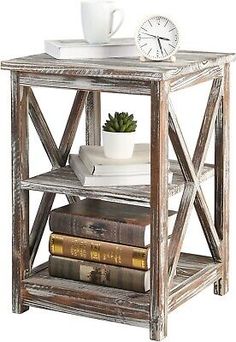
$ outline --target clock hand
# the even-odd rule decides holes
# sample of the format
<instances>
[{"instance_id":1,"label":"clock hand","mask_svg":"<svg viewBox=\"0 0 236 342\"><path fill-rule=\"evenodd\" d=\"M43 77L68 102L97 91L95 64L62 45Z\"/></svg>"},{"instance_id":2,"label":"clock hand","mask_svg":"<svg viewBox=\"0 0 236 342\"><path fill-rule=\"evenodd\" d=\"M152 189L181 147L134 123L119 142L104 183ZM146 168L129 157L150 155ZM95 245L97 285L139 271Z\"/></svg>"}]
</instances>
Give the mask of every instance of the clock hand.
<instances>
[{"instance_id":1,"label":"clock hand","mask_svg":"<svg viewBox=\"0 0 236 342\"><path fill-rule=\"evenodd\" d=\"M141 33L144 34L145 34L151 37L157 38L157 36L144 32Z\"/></svg>"},{"instance_id":2,"label":"clock hand","mask_svg":"<svg viewBox=\"0 0 236 342\"><path fill-rule=\"evenodd\" d=\"M163 56L163 51L161 43L159 37L157 39L159 47L160 47L160 50Z\"/></svg>"},{"instance_id":3,"label":"clock hand","mask_svg":"<svg viewBox=\"0 0 236 342\"><path fill-rule=\"evenodd\" d=\"M163 37L158 37L158 38L163 40L170 41L170 39Z\"/></svg>"}]
</instances>

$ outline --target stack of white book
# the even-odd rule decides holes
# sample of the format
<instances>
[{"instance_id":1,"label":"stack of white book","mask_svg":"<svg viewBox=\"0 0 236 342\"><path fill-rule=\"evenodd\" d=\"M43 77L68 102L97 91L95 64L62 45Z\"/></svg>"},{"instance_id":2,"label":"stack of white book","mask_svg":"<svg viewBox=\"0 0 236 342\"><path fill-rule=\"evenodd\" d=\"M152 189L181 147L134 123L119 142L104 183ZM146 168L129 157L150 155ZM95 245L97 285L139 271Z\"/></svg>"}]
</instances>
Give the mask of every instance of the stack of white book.
<instances>
[{"instance_id":1,"label":"stack of white book","mask_svg":"<svg viewBox=\"0 0 236 342\"><path fill-rule=\"evenodd\" d=\"M150 185L150 144L135 144L134 151L132 158L123 160L105 158L103 146L81 146L78 154L70 154L69 163L72 169L80 181L84 186L113 186ZM172 182L173 173L169 170L168 183Z\"/></svg>"}]
</instances>

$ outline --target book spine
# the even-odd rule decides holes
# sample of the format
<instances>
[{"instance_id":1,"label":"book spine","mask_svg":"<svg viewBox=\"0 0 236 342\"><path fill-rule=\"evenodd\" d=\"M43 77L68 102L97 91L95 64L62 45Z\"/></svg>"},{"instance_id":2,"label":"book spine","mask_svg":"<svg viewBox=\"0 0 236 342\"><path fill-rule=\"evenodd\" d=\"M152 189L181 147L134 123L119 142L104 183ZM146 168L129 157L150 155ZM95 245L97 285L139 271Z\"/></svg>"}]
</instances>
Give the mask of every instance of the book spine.
<instances>
[{"instance_id":1,"label":"book spine","mask_svg":"<svg viewBox=\"0 0 236 342\"><path fill-rule=\"evenodd\" d=\"M133 224L115 221L112 221L100 218L94 218L57 212L51 212L49 219L49 225L52 232L58 233L92 239L130 245L138 247L145 247L144 237L145 233L145 226L135 225Z\"/></svg>"},{"instance_id":2,"label":"book spine","mask_svg":"<svg viewBox=\"0 0 236 342\"><path fill-rule=\"evenodd\" d=\"M126 290L141 292L145 292L149 290L149 286L145 289L145 277L148 271L137 270L129 268L120 267L111 265L74 259L54 256L50 256L49 261L49 273L51 276L69 279L77 281L82 281L98 285L120 288Z\"/></svg>"},{"instance_id":3,"label":"book spine","mask_svg":"<svg viewBox=\"0 0 236 342\"><path fill-rule=\"evenodd\" d=\"M53 255L62 256L77 259L86 260L109 264L116 265L138 269L147 270L149 267L149 248L141 248L130 246L99 241L86 239L75 237L57 234L52 233L50 237L49 246L50 253Z\"/></svg>"},{"instance_id":4,"label":"book spine","mask_svg":"<svg viewBox=\"0 0 236 342\"><path fill-rule=\"evenodd\" d=\"M81 147L79 152L79 156L86 167L91 175L95 174L95 166L92 165L92 163L90 163L90 161L87 157L86 151Z\"/></svg>"}]
</instances>

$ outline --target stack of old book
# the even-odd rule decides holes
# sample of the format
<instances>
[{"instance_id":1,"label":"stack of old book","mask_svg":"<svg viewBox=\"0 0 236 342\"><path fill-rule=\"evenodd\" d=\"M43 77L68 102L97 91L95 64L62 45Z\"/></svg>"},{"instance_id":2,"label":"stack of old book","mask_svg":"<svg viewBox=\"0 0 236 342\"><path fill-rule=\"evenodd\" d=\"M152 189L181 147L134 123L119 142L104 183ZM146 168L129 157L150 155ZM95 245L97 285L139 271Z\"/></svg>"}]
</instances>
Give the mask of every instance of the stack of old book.
<instances>
[{"instance_id":1,"label":"stack of old book","mask_svg":"<svg viewBox=\"0 0 236 342\"><path fill-rule=\"evenodd\" d=\"M70 155L69 162L70 165L75 174L84 186L121 186L144 185L150 185L150 144L135 144L134 151L132 158L124 160L106 158L102 146L81 146L80 149L79 154L74 154ZM173 173L169 170L168 183L172 182Z\"/></svg>"},{"instance_id":2,"label":"stack of old book","mask_svg":"<svg viewBox=\"0 0 236 342\"><path fill-rule=\"evenodd\" d=\"M150 288L150 209L139 206L108 202L100 200L90 199L85 199L77 203L72 204L56 209L51 212L49 222L52 233L50 237L49 248L51 254L49 260L49 272L51 276L87 282L95 284L113 287L140 292L147 292ZM169 225L173 225L177 213L173 211L169 211Z\"/></svg>"}]
</instances>

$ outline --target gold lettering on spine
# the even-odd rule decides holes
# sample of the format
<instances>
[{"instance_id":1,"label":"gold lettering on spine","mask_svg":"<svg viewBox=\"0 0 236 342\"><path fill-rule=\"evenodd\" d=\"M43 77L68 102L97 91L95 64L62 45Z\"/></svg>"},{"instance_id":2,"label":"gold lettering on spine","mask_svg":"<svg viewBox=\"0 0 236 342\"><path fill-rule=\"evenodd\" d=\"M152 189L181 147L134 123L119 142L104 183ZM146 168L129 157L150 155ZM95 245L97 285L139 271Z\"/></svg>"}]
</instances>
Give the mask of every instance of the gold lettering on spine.
<instances>
[{"instance_id":1,"label":"gold lettering on spine","mask_svg":"<svg viewBox=\"0 0 236 342\"><path fill-rule=\"evenodd\" d=\"M59 255L63 255L64 250L63 247L63 237L61 238L58 237L54 238L51 236L50 243L50 251L52 254Z\"/></svg>"},{"instance_id":2,"label":"gold lettering on spine","mask_svg":"<svg viewBox=\"0 0 236 342\"><path fill-rule=\"evenodd\" d=\"M132 267L137 268L146 269L146 257L145 253L138 251L134 251L132 257Z\"/></svg>"},{"instance_id":3,"label":"gold lettering on spine","mask_svg":"<svg viewBox=\"0 0 236 342\"><path fill-rule=\"evenodd\" d=\"M115 249L108 252L104 252L102 257L102 261L104 262L109 261L107 262L111 262L115 264L120 264L122 263L121 252L121 248L119 247L115 247Z\"/></svg>"},{"instance_id":4,"label":"gold lettering on spine","mask_svg":"<svg viewBox=\"0 0 236 342\"><path fill-rule=\"evenodd\" d=\"M99 243L91 243L90 248L90 256L91 260L99 261L101 260L100 245Z\"/></svg>"},{"instance_id":5,"label":"gold lettering on spine","mask_svg":"<svg viewBox=\"0 0 236 342\"><path fill-rule=\"evenodd\" d=\"M77 258L85 259L87 258L87 254L86 245L84 242L80 242L78 243L76 239L72 241L70 251L71 256Z\"/></svg>"}]
</instances>

